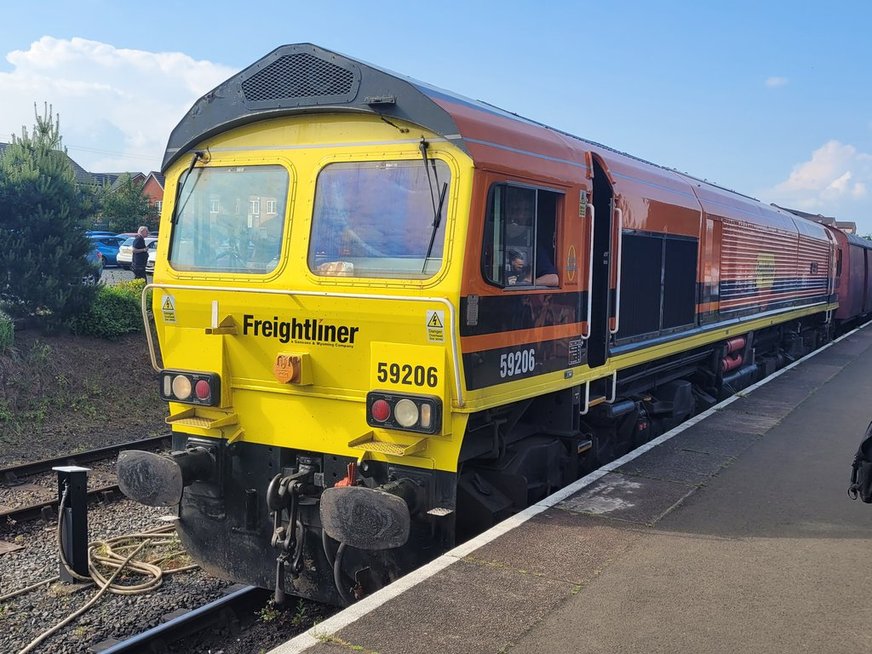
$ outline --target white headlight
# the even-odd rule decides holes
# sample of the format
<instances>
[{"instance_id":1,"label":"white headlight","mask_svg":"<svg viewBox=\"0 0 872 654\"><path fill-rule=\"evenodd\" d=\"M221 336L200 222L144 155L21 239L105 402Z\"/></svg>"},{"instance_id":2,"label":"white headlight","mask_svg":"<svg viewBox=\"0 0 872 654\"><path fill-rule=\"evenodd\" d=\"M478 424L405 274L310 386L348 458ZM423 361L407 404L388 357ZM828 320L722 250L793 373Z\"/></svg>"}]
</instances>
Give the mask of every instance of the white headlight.
<instances>
[{"instance_id":1,"label":"white headlight","mask_svg":"<svg viewBox=\"0 0 872 654\"><path fill-rule=\"evenodd\" d=\"M192 391L192 386L190 381L185 375L177 375L173 378L172 385L172 390L173 394L177 399L182 400L188 399L191 395Z\"/></svg>"},{"instance_id":2,"label":"white headlight","mask_svg":"<svg viewBox=\"0 0 872 654\"><path fill-rule=\"evenodd\" d=\"M394 408L394 416L397 423L404 427L412 427L418 422L419 416L418 406L412 400L404 398L398 401Z\"/></svg>"}]
</instances>

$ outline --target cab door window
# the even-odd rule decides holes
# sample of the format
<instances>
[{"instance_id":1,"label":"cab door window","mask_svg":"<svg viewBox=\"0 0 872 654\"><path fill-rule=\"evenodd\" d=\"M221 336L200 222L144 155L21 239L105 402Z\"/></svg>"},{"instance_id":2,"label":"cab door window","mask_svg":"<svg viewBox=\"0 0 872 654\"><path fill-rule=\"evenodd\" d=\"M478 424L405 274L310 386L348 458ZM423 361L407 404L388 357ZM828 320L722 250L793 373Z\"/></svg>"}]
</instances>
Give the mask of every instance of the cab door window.
<instances>
[{"instance_id":1,"label":"cab door window","mask_svg":"<svg viewBox=\"0 0 872 654\"><path fill-rule=\"evenodd\" d=\"M491 187L489 193L483 253L483 273L487 282L503 287L559 286L559 274L555 264L557 211L561 195L552 191L506 184L499 184Z\"/></svg>"}]
</instances>

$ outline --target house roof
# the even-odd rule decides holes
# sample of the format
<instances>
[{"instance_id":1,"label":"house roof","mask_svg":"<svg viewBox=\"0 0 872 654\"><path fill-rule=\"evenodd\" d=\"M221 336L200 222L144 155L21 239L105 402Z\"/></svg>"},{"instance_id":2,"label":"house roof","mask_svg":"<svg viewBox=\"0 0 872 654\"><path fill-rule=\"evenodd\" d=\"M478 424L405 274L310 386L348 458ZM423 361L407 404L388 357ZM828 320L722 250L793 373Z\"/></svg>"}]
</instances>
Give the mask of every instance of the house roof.
<instances>
[{"instance_id":1,"label":"house roof","mask_svg":"<svg viewBox=\"0 0 872 654\"><path fill-rule=\"evenodd\" d=\"M144 174L140 172L128 171L130 172L102 173L108 178L112 177L109 183L112 190L117 190L126 178L129 177L133 182L144 183L146 178ZM94 173L94 175L98 175L100 173Z\"/></svg>"},{"instance_id":2,"label":"house roof","mask_svg":"<svg viewBox=\"0 0 872 654\"><path fill-rule=\"evenodd\" d=\"M153 178L157 183L162 190L165 186L165 178L163 174L159 172L155 171L150 171L146 178L145 183L147 183L149 178Z\"/></svg>"},{"instance_id":3,"label":"house roof","mask_svg":"<svg viewBox=\"0 0 872 654\"><path fill-rule=\"evenodd\" d=\"M135 179L137 176L145 178L142 172L99 172L93 173L86 170L64 152L64 154L70 162L74 173L75 179L78 184L103 186L104 185L114 186L122 175L129 175ZM0 142L0 155L11 144Z\"/></svg>"}]
</instances>

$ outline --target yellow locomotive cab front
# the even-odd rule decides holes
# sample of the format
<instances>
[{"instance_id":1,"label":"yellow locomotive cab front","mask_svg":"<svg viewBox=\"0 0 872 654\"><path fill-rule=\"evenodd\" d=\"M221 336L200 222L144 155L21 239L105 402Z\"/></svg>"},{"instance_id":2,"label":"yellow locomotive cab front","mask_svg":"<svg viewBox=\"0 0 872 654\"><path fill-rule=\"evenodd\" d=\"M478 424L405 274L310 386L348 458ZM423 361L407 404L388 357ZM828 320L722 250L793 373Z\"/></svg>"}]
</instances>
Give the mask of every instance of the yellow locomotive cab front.
<instances>
[{"instance_id":1,"label":"yellow locomotive cab front","mask_svg":"<svg viewBox=\"0 0 872 654\"><path fill-rule=\"evenodd\" d=\"M459 198L469 194L469 158L428 134L422 139L403 139L396 127L371 119L336 116L313 135L302 119L280 120L253 135L231 133L202 144L207 154L193 163L182 161L170 172L167 192L179 196L178 204L165 215L161 232L170 234L153 285L153 309L166 380L177 371L195 371L220 377L220 392L200 403L193 392L174 399L171 380L162 383L162 394L171 404L170 424L202 436L388 461L398 456L420 468L455 469L458 449L450 434L464 429L452 410L462 399L454 321L462 252L452 252L454 239L464 242L463 224L453 219ZM387 415L373 415L372 402L389 403ZM241 153L233 144L243 137L252 144ZM370 150L371 140L383 143L377 159Z\"/></svg>"},{"instance_id":2,"label":"yellow locomotive cab front","mask_svg":"<svg viewBox=\"0 0 872 654\"><path fill-rule=\"evenodd\" d=\"M468 156L441 137L419 130L409 139L409 127L358 115L321 116L316 130L304 117L289 117L231 131L201 143L167 172L167 194L178 199L162 215L162 242L150 296L156 341L150 341L162 398L168 401L176 449L191 456L129 458L124 465L135 473L121 475L125 492L145 503L181 504L181 522L205 512L202 495L225 506L241 498L242 527L258 532L267 513L281 516L268 537L282 562L304 558L306 529L321 527L340 544L349 542L362 551L398 547L408 541L413 513L427 530L453 529L455 475L465 426L456 312L466 220L456 220L470 196L472 166ZM261 568L242 575L252 583L284 589L285 581ZM194 531L183 531L183 539L194 554L205 549ZM236 467L258 469L241 485L228 471ZM308 594L336 603L334 588ZM370 486L356 486L355 470L365 472ZM306 573L291 566L291 579Z\"/></svg>"}]
</instances>

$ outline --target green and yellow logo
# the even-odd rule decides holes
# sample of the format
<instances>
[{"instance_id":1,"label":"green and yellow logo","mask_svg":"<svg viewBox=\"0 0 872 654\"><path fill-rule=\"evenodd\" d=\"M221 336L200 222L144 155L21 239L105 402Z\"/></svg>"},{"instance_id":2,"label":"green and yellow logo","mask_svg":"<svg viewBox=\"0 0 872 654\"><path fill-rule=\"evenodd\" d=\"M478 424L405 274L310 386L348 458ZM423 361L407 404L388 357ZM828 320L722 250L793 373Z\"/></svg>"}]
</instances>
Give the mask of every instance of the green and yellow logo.
<instances>
[{"instance_id":1,"label":"green and yellow logo","mask_svg":"<svg viewBox=\"0 0 872 654\"><path fill-rule=\"evenodd\" d=\"M772 253L762 253L757 256L756 275L756 283L758 290L767 290L771 289L774 283L776 270L775 257Z\"/></svg>"}]
</instances>

